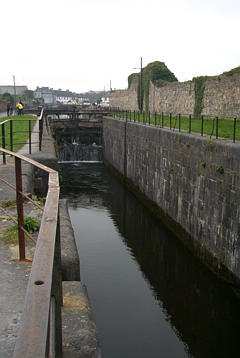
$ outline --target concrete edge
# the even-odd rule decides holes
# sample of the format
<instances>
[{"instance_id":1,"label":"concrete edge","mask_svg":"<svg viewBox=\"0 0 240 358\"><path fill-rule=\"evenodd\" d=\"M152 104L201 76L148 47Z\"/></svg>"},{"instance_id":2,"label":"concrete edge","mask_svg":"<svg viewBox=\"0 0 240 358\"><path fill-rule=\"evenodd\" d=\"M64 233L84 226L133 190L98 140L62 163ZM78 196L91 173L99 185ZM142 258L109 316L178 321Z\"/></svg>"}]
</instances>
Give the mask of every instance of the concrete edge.
<instances>
[{"instance_id":1,"label":"concrete edge","mask_svg":"<svg viewBox=\"0 0 240 358\"><path fill-rule=\"evenodd\" d=\"M74 233L68 211L67 203L67 199L61 199L59 203L60 226L61 248L62 273L62 281L80 281L80 266L79 257L76 244Z\"/></svg>"},{"instance_id":2,"label":"concrete edge","mask_svg":"<svg viewBox=\"0 0 240 358\"><path fill-rule=\"evenodd\" d=\"M93 318L92 311L88 297L86 286L80 282L72 281L65 281L63 284L63 300L62 315L63 337L63 358L100 358L101 354L99 341L97 333L96 325Z\"/></svg>"}]
</instances>

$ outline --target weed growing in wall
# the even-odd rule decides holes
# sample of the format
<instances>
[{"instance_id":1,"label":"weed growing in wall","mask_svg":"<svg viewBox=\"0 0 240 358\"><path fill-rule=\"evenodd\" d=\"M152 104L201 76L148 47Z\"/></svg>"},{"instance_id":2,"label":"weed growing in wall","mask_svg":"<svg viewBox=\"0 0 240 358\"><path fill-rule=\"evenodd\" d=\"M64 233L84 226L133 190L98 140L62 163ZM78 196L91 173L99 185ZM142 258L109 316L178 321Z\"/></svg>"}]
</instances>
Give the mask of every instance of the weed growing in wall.
<instances>
[{"instance_id":1,"label":"weed growing in wall","mask_svg":"<svg viewBox=\"0 0 240 358\"><path fill-rule=\"evenodd\" d=\"M221 165L217 167L217 173L218 171L221 175L222 174L224 173L224 169Z\"/></svg>"}]
</instances>

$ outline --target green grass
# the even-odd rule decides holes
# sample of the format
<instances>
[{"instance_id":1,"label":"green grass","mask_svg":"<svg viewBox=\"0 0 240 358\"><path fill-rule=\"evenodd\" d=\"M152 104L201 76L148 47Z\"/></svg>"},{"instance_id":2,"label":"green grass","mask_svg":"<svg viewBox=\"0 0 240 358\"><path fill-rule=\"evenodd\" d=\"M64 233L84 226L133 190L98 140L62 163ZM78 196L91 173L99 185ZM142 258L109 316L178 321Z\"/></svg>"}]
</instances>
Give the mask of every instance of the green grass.
<instances>
[{"instance_id":1,"label":"green grass","mask_svg":"<svg viewBox=\"0 0 240 358\"><path fill-rule=\"evenodd\" d=\"M27 142L29 134L29 121L31 118L31 129L32 131L36 121L36 117L31 115L23 115L21 116L12 116L1 118L0 119L0 123L3 121L11 119L13 120L13 151L16 152ZM9 150L11 150L10 145L10 122L6 122L8 123L5 123L5 148ZM2 128L1 123L0 126L0 147L2 147Z\"/></svg>"},{"instance_id":2,"label":"green grass","mask_svg":"<svg viewBox=\"0 0 240 358\"><path fill-rule=\"evenodd\" d=\"M170 124L170 117L165 115L157 114L156 118L155 120L155 116L150 116L146 115L140 114L135 113L135 121L138 122L144 123L147 125L156 125L161 127L170 128L176 131L183 131L195 133L201 133L202 123L201 118L191 118L191 123L188 117L181 117L180 122L179 121L179 116L173 116ZM233 139L234 125L234 120L230 119L218 118L218 137L220 138ZM203 124L203 134L211 136L216 139L216 118L210 118L204 117ZM240 140L240 118L236 122L236 140ZM132 111L131 116L128 112L127 117L128 121L134 121L134 114ZM126 119L126 113L124 113L124 119ZM119 117L119 114L116 115ZM123 118L123 114L121 117Z\"/></svg>"}]
</instances>

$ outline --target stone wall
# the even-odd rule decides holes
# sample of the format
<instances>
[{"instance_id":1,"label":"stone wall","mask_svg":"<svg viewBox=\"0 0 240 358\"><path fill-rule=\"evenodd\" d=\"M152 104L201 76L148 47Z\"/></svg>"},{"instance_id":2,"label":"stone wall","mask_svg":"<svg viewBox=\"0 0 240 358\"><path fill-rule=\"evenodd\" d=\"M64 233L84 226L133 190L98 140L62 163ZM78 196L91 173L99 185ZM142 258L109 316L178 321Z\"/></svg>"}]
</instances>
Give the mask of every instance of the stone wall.
<instances>
[{"instance_id":1,"label":"stone wall","mask_svg":"<svg viewBox=\"0 0 240 358\"><path fill-rule=\"evenodd\" d=\"M149 100L149 109L152 113L155 112L173 113L176 114L180 113L183 114L189 114L193 113L194 109L195 100L194 83L191 81L182 83L178 82L173 82L163 87L159 88L150 83ZM159 101L161 102L159 105Z\"/></svg>"},{"instance_id":2,"label":"stone wall","mask_svg":"<svg viewBox=\"0 0 240 358\"><path fill-rule=\"evenodd\" d=\"M240 74L237 73L231 76L224 75L212 77L208 77L206 81L203 102L204 107L203 108L202 114L207 115L215 115L229 117L240 116ZM175 114L179 113L188 115L194 113L195 98L194 81L188 81L186 82L174 82L162 87L157 87L150 83L149 100L149 109L152 113L156 111L157 112L171 113ZM126 110L138 110L137 97L137 80L136 77L128 90L118 90L110 93L110 106ZM159 99L161 103L159 104Z\"/></svg>"},{"instance_id":3,"label":"stone wall","mask_svg":"<svg viewBox=\"0 0 240 358\"><path fill-rule=\"evenodd\" d=\"M240 116L240 75L236 74L231 76L223 76L209 77L206 83L205 87L203 103L204 105L202 114L215 114L219 116L230 117Z\"/></svg>"},{"instance_id":4,"label":"stone wall","mask_svg":"<svg viewBox=\"0 0 240 358\"><path fill-rule=\"evenodd\" d=\"M138 85L137 78L132 79L131 87L129 89L123 90L115 90L111 92L110 93L110 106L113 108L118 108L126 110L138 111L137 93L137 89Z\"/></svg>"},{"instance_id":5,"label":"stone wall","mask_svg":"<svg viewBox=\"0 0 240 358\"><path fill-rule=\"evenodd\" d=\"M149 200L158 216L165 217L172 229L178 233L189 248L203 260L212 269L223 277L227 271L228 279L235 281L235 277L240 278L240 226L239 222L240 200L240 168L239 155L240 145L228 142L214 141L197 135L173 132L169 130L128 122L105 118L104 123L103 139L105 160L119 172L126 175L127 182L144 195L147 201Z\"/></svg>"}]
</instances>

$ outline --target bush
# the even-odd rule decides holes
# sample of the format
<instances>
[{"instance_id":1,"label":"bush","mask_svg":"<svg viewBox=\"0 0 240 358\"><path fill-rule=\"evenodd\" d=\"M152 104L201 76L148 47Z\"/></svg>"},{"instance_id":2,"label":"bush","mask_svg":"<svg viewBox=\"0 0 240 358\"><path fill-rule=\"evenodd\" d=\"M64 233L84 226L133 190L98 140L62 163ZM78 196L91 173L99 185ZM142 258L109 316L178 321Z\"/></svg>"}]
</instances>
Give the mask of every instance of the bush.
<instances>
[{"instance_id":1,"label":"bush","mask_svg":"<svg viewBox=\"0 0 240 358\"><path fill-rule=\"evenodd\" d=\"M39 229L39 225L40 226L37 220L31 217L24 217L24 228L31 234Z\"/></svg>"}]
</instances>

